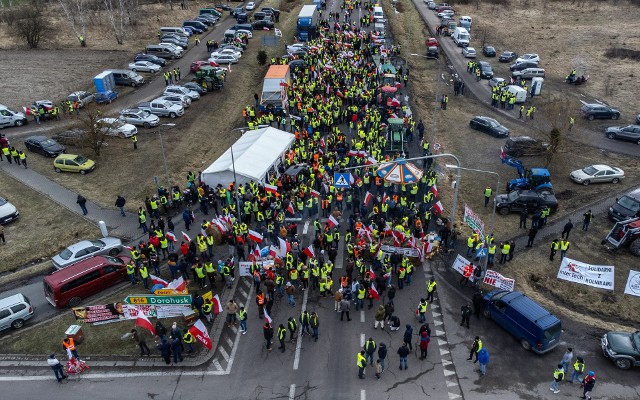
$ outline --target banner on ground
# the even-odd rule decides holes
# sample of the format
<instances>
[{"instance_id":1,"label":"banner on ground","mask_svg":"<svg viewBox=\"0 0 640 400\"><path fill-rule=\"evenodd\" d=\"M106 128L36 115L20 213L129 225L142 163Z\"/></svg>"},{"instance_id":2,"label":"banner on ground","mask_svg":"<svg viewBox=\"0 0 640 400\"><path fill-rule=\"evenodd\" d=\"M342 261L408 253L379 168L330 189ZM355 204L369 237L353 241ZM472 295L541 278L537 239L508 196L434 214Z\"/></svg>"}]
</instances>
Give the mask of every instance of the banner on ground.
<instances>
[{"instance_id":1,"label":"banner on ground","mask_svg":"<svg viewBox=\"0 0 640 400\"><path fill-rule=\"evenodd\" d=\"M239 272L239 276L245 276L250 277L252 276L251 271L251 267L253 264L253 262L239 262L239 266L238 268ZM275 264L274 260L265 260L263 261L257 261L256 264L262 268L273 268Z\"/></svg>"},{"instance_id":2,"label":"banner on ground","mask_svg":"<svg viewBox=\"0 0 640 400\"><path fill-rule=\"evenodd\" d=\"M73 307L72 310L75 318L79 321L86 323L93 323L110 321L121 320L125 320L124 309L124 304L120 302L103 305L99 305L79 307Z\"/></svg>"},{"instance_id":3,"label":"banner on ground","mask_svg":"<svg viewBox=\"0 0 640 400\"><path fill-rule=\"evenodd\" d=\"M464 221L473 231L479 235L483 241L485 236L484 231L484 224L481 219L469 206L465 204L464 211Z\"/></svg>"},{"instance_id":4,"label":"banner on ground","mask_svg":"<svg viewBox=\"0 0 640 400\"><path fill-rule=\"evenodd\" d=\"M458 254L452 266L453 269L461 275L463 275L464 267L469 264L471 263L462 256L462 255ZM473 283L474 277L473 273L472 276L468 280Z\"/></svg>"},{"instance_id":5,"label":"banner on ground","mask_svg":"<svg viewBox=\"0 0 640 400\"><path fill-rule=\"evenodd\" d=\"M420 251L415 248L410 248L398 247L387 245L382 245L380 250L385 253L392 254L396 253L404 256L411 257L420 258Z\"/></svg>"},{"instance_id":6,"label":"banner on ground","mask_svg":"<svg viewBox=\"0 0 640 400\"><path fill-rule=\"evenodd\" d=\"M562 260L557 278L594 287L610 290L614 290L614 266L593 265L570 259L566 257Z\"/></svg>"},{"instance_id":7,"label":"banner on ground","mask_svg":"<svg viewBox=\"0 0 640 400\"><path fill-rule=\"evenodd\" d=\"M640 296L640 272L638 271L630 270L624 293L636 296Z\"/></svg>"},{"instance_id":8,"label":"banner on ground","mask_svg":"<svg viewBox=\"0 0 640 400\"><path fill-rule=\"evenodd\" d=\"M515 288L515 280L510 278L505 277L499 273L495 271L491 270L487 270L484 277L483 282L484 283L497 288L504 290L513 291Z\"/></svg>"}]
</instances>

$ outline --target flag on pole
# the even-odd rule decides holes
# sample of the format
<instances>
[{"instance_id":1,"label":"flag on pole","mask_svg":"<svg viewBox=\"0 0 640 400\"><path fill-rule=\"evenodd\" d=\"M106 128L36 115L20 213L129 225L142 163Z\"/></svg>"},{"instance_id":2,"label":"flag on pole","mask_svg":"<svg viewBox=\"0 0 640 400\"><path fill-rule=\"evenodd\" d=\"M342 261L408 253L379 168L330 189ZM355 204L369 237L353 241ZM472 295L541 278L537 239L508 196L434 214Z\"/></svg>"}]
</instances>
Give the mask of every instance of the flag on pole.
<instances>
[{"instance_id":1,"label":"flag on pole","mask_svg":"<svg viewBox=\"0 0 640 400\"><path fill-rule=\"evenodd\" d=\"M370 285L369 293L370 297L371 297L377 300L380 300L380 297L378 292L375 286L374 282L371 282L371 287Z\"/></svg>"},{"instance_id":2,"label":"flag on pole","mask_svg":"<svg viewBox=\"0 0 640 400\"><path fill-rule=\"evenodd\" d=\"M438 202L433 205L434 210L439 214L442 214L444 210L443 206L439 200Z\"/></svg>"},{"instance_id":3,"label":"flag on pole","mask_svg":"<svg viewBox=\"0 0 640 400\"><path fill-rule=\"evenodd\" d=\"M270 184L265 184L264 187L265 191L276 194L278 191L278 190L277 186L269 185Z\"/></svg>"},{"instance_id":4,"label":"flag on pole","mask_svg":"<svg viewBox=\"0 0 640 400\"><path fill-rule=\"evenodd\" d=\"M148 316L145 316L143 312L138 312L138 315L136 321L136 326L142 327L142 328L146 329L154 335L156 335L156 333L154 327L147 317Z\"/></svg>"},{"instance_id":5,"label":"flag on pole","mask_svg":"<svg viewBox=\"0 0 640 400\"><path fill-rule=\"evenodd\" d=\"M165 234L166 238L175 243L177 242L177 239L174 233L172 232L166 232Z\"/></svg>"},{"instance_id":6,"label":"flag on pole","mask_svg":"<svg viewBox=\"0 0 640 400\"><path fill-rule=\"evenodd\" d=\"M168 285L170 283L154 275L150 274L149 276L150 276L153 285L161 285L166 288Z\"/></svg>"},{"instance_id":7,"label":"flag on pole","mask_svg":"<svg viewBox=\"0 0 640 400\"><path fill-rule=\"evenodd\" d=\"M384 192L382 199L382 204L385 204L386 203L388 199L388 195L385 193Z\"/></svg>"},{"instance_id":8,"label":"flag on pole","mask_svg":"<svg viewBox=\"0 0 640 400\"><path fill-rule=\"evenodd\" d=\"M376 164L377 162L377 160L373 157L369 156L366 160L365 163L365 165L369 165Z\"/></svg>"},{"instance_id":9,"label":"flag on pole","mask_svg":"<svg viewBox=\"0 0 640 400\"><path fill-rule=\"evenodd\" d=\"M183 231L181 231L183 238L187 243L190 243L191 242L191 238Z\"/></svg>"},{"instance_id":10,"label":"flag on pole","mask_svg":"<svg viewBox=\"0 0 640 400\"><path fill-rule=\"evenodd\" d=\"M315 258L315 253L313 247L313 245L311 245L307 247L303 250L303 253L307 255L308 257Z\"/></svg>"},{"instance_id":11,"label":"flag on pole","mask_svg":"<svg viewBox=\"0 0 640 400\"><path fill-rule=\"evenodd\" d=\"M255 242L257 243L261 243L263 240L263 235L257 232L252 230L248 230L249 238Z\"/></svg>"},{"instance_id":12,"label":"flag on pole","mask_svg":"<svg viewBox=\"0 0 640 400\"><path fill-rule=\"evenodd\" d=\"M206 347L210 350L212 349L212 342L209 335L207 329L201 320L197 320L197 321L188 331L200 342Z\"/></svg>"},{"instance_id":13,"label":"flag on pole","mask_svg":"<svg viewBox=\"0 0 640 400\"><path fill-rule=\"evenodd\" d=\"M501 160L504 160L506 156L506 154L502 146L501 149L501 157L500 155Z\"/></svg>"},{"instance_id":14,"label":"flag on pole","mask_svg":"<svg viewBox=\"0 0 640 400\"><path fill-rule=\"evenodd\" d=\"M279 238L280 257L282 258L286 257L287 252L291 251L291 246L289 242L279 237L278 240Z\"/></svg>"},{"instance_id":15,"label":"flag on pole","mask_svg":"<svg viewBox=\"0 0 640 400\"><path fill-rule=\"evenodd\" d=\"M219 296L216 293L216 295L212 297L211 301L214 314L218 314L222 312L223 310Z\"/></svg>"},{"instance_id":16,"label":"flag on pole","mask_svg":"<svg viewBox=\"0 0 640 400\"><path fill-rule=\"evenodd\" d=\"M339 222L331 215L330 215L327 222L331 228L333 228L339 225Z\"/></svg>"},{"instance_id":17,"label":"flag on pole","mask_svg":"<svg viewBox=\"0 0 640 400\"><path fill-rule=\"evenodd\" d=\"M435 198L438 198L439 196L438 190L435 184L432 186L431 186L430 190L433 194Z\"/></svg>"},{"instance_id":18,"label":"flag on pole","mask_svg":"<svg viewBox=\"0 0 640 400\"><path fill-rule=\"evenodd\" d=\"M376 279L376 275L371 266L370 267L368 273L371 281L374 281Z\"/></svg>"},{"instance_id":19,"label":"flag on pole","mask_svg":"<svg viewBox=\"0 0 640 400\"><path fill-rule=\"evenodd\" d=\"M269 315L266 309L266 307L263 307L263 311L265 320L270 324L272 323L272 319Z\"/></svg>"},{"instance_id":20,"label":"flag on pole","mask_svg":"<svg viewBox=\"0 0 640 400\"><path fill-rule=\"evenodd\" d=\"M295 214L295 210L294 209L293 204L294 203L290 202L287 208L287 210L291 215Z\"/></svg>"},{"instance_id":21,"label":"flag on pole","mask_svg":"<svg viewBox=\"0 0 640 400\"><path fill-rule=\"evenodd\" d=\"M129 250L129 251L133 251L134 249L134 247L130 246L122 246L125 248Z\"/></svg>"},{"instance_id":22,"label":"flag on pole","mask_svg":"<svg viewBox=\"0 0 640 400\"><path fill-rule=\"evenodd\" d=\"M373 197L373 196L368 190L365 195L364 203L365 207L369 207L368 206L370 202Z\"/></svg>"},{"instance_id":23,"label":"flag on pole","mask_svg":"<svg viewBox=\"0 0 640 400\"><path fill-rule=\"evenodd\" d=\"M320 197L320 192L317 191L313 189L310 191L310 195L313 197L318 198Z\"/></svg>"},{"instance_id":24,"label":"flag on pole","mask_svg":"<svg viewBox=\"0 0 640 400\"><path fill-rule=\"evenodd\" d=\"M401 242L405 240L405 234L402 232L396 229L393 232L393 236Z\"/></svg>"},{"instance_id":25,"label":"flag on pole","mask_svg":"<svg viewBox=\"0 0 640 400\"><path fill-rule=\"evenodd\" d=\"M168 289L173 289L177 291L184 291L186 288L186 283L183 278L184 277L180 277L170 282L166 287Z\"/></svg>"},{"instance_id":26,"label":"flag on pole","mask_svg":"<svg viewBox=\"0 0 640 400\"><path fill-rule=\"evenodd\" d=\"M261 257L261 255L260 250L257 244L256 245L256 246L253 252L252 253L253 257L257 262Z\"/></svg>"}]
</instances>

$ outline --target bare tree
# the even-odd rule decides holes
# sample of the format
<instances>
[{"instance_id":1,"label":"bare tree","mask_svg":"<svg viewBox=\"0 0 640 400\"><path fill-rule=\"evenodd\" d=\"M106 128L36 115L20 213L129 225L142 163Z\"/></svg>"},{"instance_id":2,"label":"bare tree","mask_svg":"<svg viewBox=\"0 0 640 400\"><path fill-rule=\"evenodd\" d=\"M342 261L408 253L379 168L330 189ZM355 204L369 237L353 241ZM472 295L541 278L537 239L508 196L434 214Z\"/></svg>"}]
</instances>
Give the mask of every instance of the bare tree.
<instances>
[{"instance_id":1,"label":"bare tree","mask_svg":"<svg viewBox=\"0 0 640 400\"><path fill-rule=\"evenodd\" d=\"M86 38L86 16L88 9L88 0L58 0L65 15L73 31L77 37L81 36ZM76 24L76 17L78 22Z\"/></svg>"},{"instance_id":2,"label":"bare tree","mask_svg":"<svg viewBox=\"0 0 640 400\"><path fill-rule=\"evenodd\" d=\"M563 150L570 128L570 119L576 117L578 111L576 103L570 102L565 99L556 98L551 99L544 103L537 103L535 114L539 114L534 121L536 128L546 140L549 146L544 156L547 168L554 160L555 155Z\"/></svg>"},{"instance_id":3,"label":"bare tree","mask_svg":"<svg viewBox=\"0 0 640 400\"><path fill-rule=\"evenodd\" d=\"M79 128L83 133L74 144L79 147L91 150L96 157L99 157L102 147L106 145L110 136L114 136L114 132L117 127L99 121L104 117L98 105L94 103L88 103L82 110L80 114L75 117L78 123Z\"/></svg>"},{"instance_id":4,"label":"bare tree","mask_svg":"<svg viewBox=\"0 0 640 400\"><path fill-rule=\"evenodd\" d=\"M112 28L115 37L118 44L122 45L127 34L126 23L126 10L127 0L103 0L108 20Z\"/></svg>"},{"instance_id":5,"label":"bare tree","mask_svg":"<svg viewBox=\"0 0 640 400\"><path fill-rule=\"evenodd\" d=\"M19 10L15 16L15 35L25 40L30 48L37 48L47 27L48 23L44 14L38 2L33 0Z\"/></svg>"}]
</instances>

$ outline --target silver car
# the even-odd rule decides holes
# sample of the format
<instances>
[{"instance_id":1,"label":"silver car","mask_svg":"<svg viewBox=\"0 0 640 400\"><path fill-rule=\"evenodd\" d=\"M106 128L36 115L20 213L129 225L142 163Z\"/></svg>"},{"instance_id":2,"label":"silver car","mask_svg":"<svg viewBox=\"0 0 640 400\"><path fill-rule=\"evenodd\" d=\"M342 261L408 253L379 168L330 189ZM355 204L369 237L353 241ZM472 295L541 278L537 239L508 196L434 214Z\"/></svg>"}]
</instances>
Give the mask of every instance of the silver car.
<instances>
[{"instance_id":1,"label":"silver car","mask_svg":"<svg viewBox=\"0 0 640 400\"><path fill-rule=\"evenodd\" d=\"M81 108L85 107L88 104L94 101L94 96L92 93L84 91L78 91L71 93L67 98L67 100L73 102L71 103L78 101Z\"/></svg>"},{"instance_id":2,"label":"silver car","mask_svg":"<svg viewBox=\"0 0 640 400\"><path fill-rule=\"evenodd\" d=\"M592 183L602 183L609 182L615 184L619 183L625 177L624 172L622 169L605 165L591 165L579 170L573 171L570 175L571 180L586 186Z\"/></svg>"},{"instance_id":3,"label":"silver car","mask_svg":"<svg viewBox=\"0 0 640 400\"><path fill-rule=\"evenodd\" d=\"M160 120L158 116L151 113L145 110L135 109L125 109L120 112L120 120L129 124L140 126L147 128L158 126L160 124Z\"/></svg>"},{"instance_id":4,"label":"silver car","mask_svg":"<svg viewBox=\"0 0 640 400\"><path fill-rule=\"evenodd\" d=\"M93 240L83 240L68 247L52 258L52 262L54 266L58 270L89 257L97 255L105 255L116 256L122 251L122 243L120 239L112 237L104 237L104 238Z\"/></svg>"},{"instance_id":5,"label":"silver car","mask_svg":"<svg viewBox=\"0 0 640 400\"><path fill-rule=\"evenodd\" d=\"M167 101L172 104L179 105L185 108L188 108L191 104L191 100L188 96L180 94L167 93L163 93L163 95L157 99L155 100L162 100Z\"/></svg>"},{"instance_id":6,"label":"silver car","mask_svg":"<svg viewBox=\"0 0 640 400\"><path fill-rule=\"evenodd\" d=\"M476 58L477 54L475 48L471 47L465 47L462 49L462 53L465 58Z\"/></svg>"}]
</instances>

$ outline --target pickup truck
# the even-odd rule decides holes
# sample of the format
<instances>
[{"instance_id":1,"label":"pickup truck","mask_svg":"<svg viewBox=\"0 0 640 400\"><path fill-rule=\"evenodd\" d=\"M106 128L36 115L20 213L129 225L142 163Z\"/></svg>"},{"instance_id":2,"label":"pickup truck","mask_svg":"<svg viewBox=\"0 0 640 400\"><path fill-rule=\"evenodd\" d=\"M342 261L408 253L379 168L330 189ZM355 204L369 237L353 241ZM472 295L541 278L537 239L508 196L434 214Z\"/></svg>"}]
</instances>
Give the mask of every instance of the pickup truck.
<instances>
[{"instance_id":1,"label":"pickup truck","mask_svg":"<svg viewBox=\"0 0 640 400\"><path fill-rule=\"evenodd\" d=\"M150 102L143 102L138 104L136 108L148 111L153 114L164 117L175 118L184 114L184 107L179 105L170 103L169 101L161 100L154 100Z\"/></svg>"}]
</instances>

